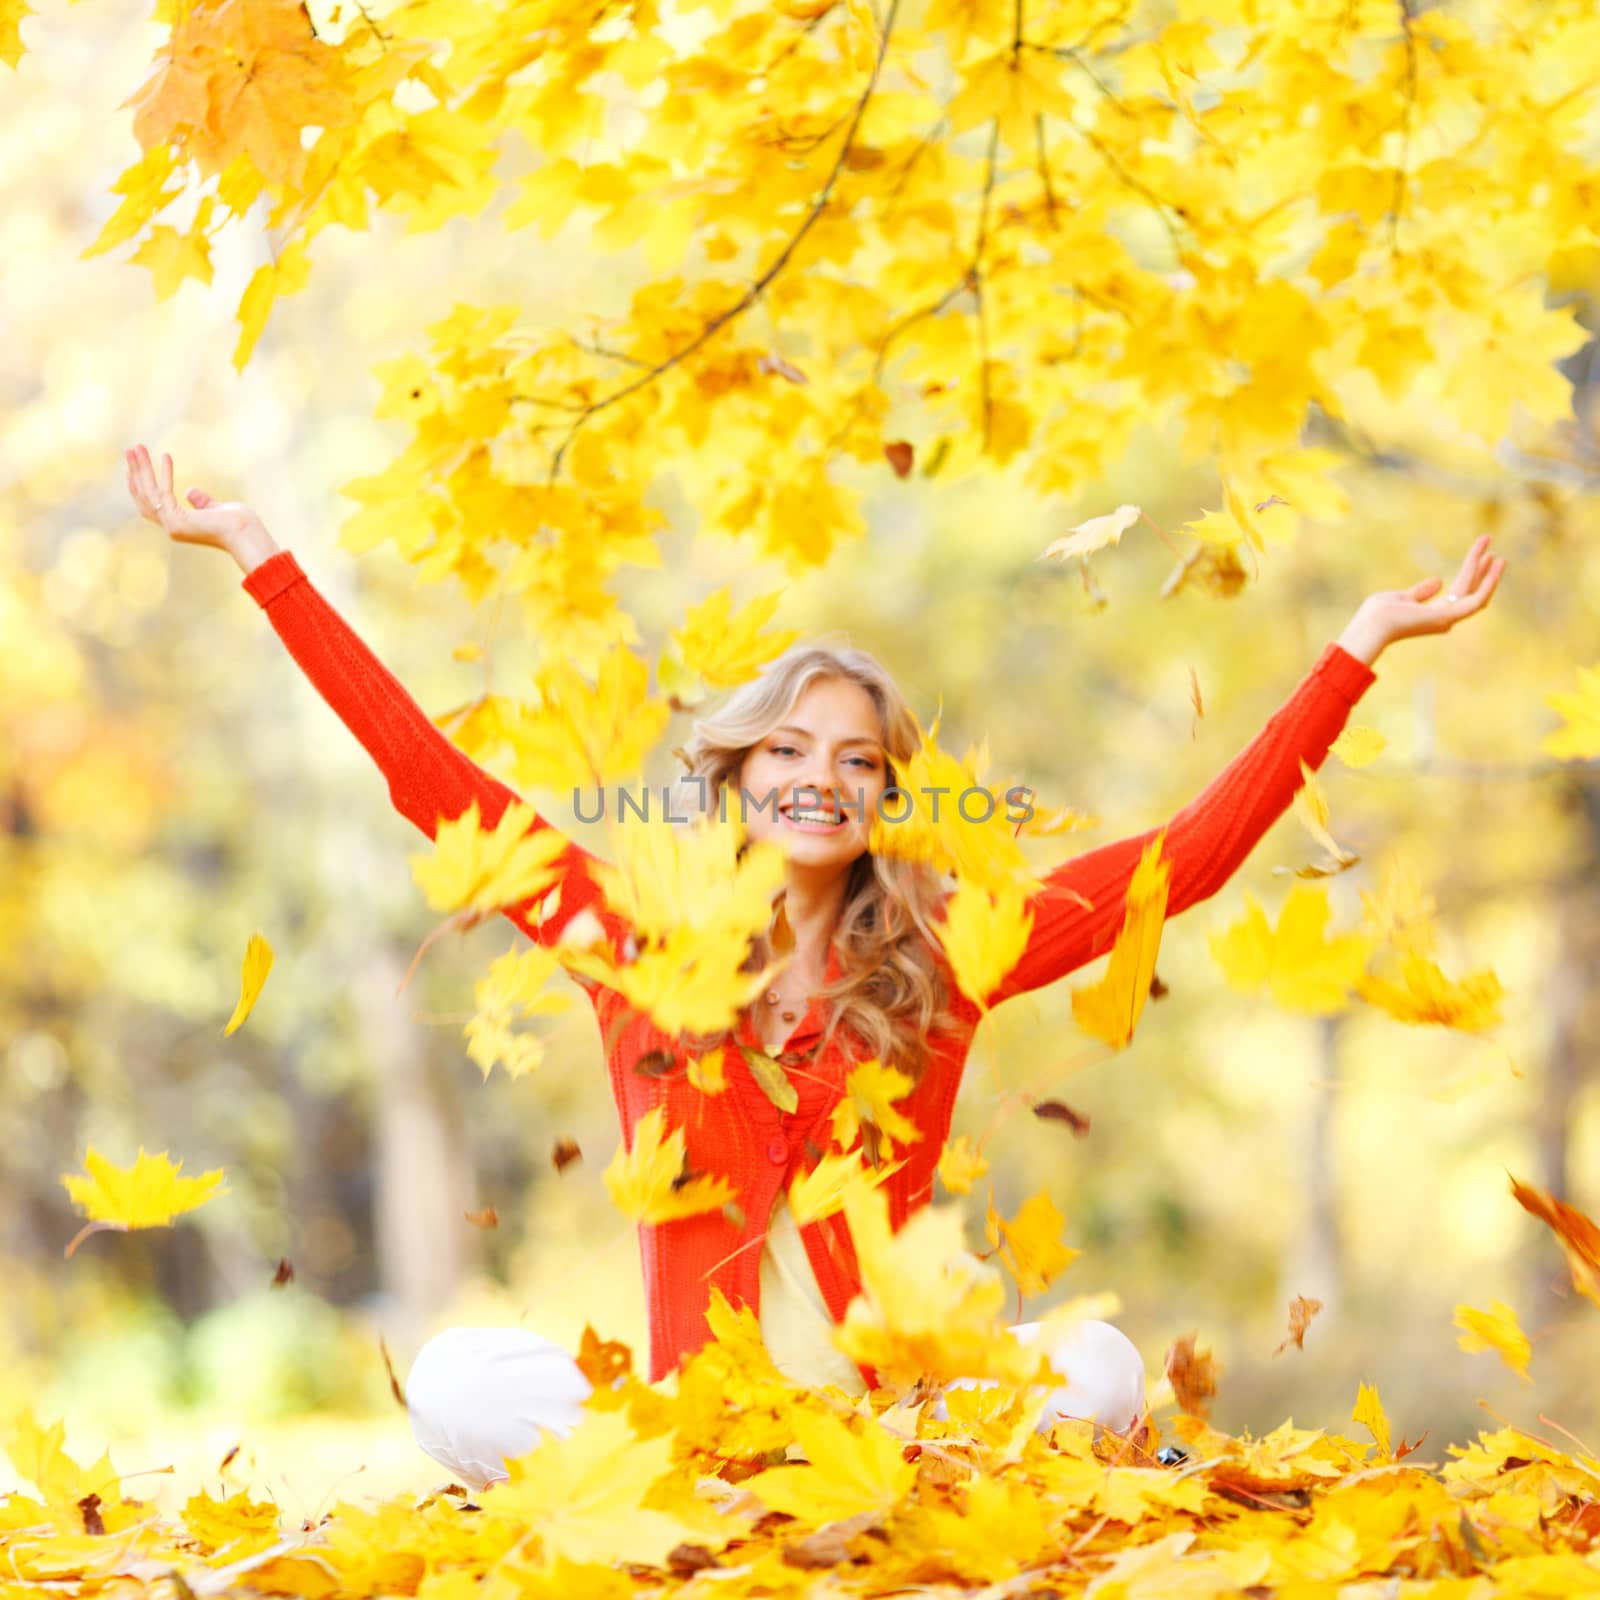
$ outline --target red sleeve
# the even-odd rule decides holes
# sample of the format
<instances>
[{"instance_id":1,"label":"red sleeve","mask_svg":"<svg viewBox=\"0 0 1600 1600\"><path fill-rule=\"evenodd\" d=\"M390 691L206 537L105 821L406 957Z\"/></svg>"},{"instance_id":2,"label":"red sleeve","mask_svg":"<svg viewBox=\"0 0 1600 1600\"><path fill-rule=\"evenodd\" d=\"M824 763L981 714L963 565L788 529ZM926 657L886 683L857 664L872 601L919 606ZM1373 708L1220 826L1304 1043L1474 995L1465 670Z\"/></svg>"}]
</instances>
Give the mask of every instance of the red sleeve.
<instances>
[{"instance_id":1,"label":"red sleeve","mask_svg":"<svg viewBox=\"0 0 1600 1600\"><path fill-rule=\"evenodd\" d=\"M246 575L241 586L256 600L308 679L374 759L387 781L394 806L432 840L441 819L455 820L477 799L482 827L494 828L507 806L519 798L514 791L476 765L435 724L308 579L291 551L281 549ZM616 952L628 930L625 921L605 906L592 870L597 858L570 839L561 859L559 908L540 925L529 922L539 898L503 908L505 915L535 942L550 945L580 909L593 908ZM551 826L536 815L532 828Z\"/></svg>"},{"instance_id":2,"label":"red sleeve","mask_svg":"<svg viewBox=\"0 0 1600 1600\"><path fill-rule=\"evenodd\" d=\"M1167 824L1162 856L1172 863L1166 915L1170 918L1213 895L1239 867L1268 828L1286 810L1302 782L1299 763L1318 769L1357 701L1376 678L1373 669L1331 642L1288 700L1223 772ZM1028 901L1034 917L1030 938L1018 963L988 999L989 1006L1054 981L1110 950L1122 922L1128 885L1143 848L1163 830L1157 827L1077 856L1045 874L1042 886Z\"/></svg>"}]
</instances>

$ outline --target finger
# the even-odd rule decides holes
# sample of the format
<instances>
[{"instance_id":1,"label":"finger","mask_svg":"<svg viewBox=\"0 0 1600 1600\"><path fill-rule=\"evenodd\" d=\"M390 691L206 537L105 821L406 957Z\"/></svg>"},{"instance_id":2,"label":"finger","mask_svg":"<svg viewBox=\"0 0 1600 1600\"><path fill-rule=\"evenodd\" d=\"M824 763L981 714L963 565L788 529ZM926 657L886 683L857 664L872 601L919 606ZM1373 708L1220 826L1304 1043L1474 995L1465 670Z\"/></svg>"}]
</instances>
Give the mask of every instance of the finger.
<instances>
[{"instance_id":1,"label":"finger","mask_svg":"<svg viewBox=\"0 0 1600 1600\"><path fill-rule=\"evenodd\" d=\"M174 483L173 464L170 454L163 453L163 475L162 486L165 497L175 499L176 495Z\"/></svg>"},{"instance_id":2,"label":"finger","mask_svg":"<svg viewBox=\"0 0 1600 1600\"><path fill-rule=\"evenodd\" d=\"M1489 535L1480 535L1469 547L1464 557L1454 584L1449 592L1460 596L1470 593L1475 586L1480 558L1486 549L1489 542Z\"/></svg>"}]
</instances>

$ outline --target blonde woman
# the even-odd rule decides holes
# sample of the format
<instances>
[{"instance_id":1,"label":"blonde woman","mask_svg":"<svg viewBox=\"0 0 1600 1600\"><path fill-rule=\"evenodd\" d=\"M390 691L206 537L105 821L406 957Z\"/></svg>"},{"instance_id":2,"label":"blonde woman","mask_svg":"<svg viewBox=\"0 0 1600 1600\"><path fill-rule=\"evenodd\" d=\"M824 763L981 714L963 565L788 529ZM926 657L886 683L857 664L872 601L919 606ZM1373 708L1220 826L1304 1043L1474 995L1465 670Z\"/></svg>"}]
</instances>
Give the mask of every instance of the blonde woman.
<instances>
[{"instance_id":1,"label":"blonde woman","mask_svg":"<svg viewBox=\"0 0 1600 1600\"><path fill-rule=\"evenodd\" d=\"M895 1229L928 1200L980 1008L954 985L934 930L949 888L932 869L870 852L871 818L903 812L889 792L918 744L917 724L890 674L866 651L797 645L696 723L685 753L713 808L742 793L749 836L779 841L787 859L781 906L792 948L778 979L723 1041L727 1090L705 1098L686 1080L686 1059L706 1044L669 1037L603 984L585 982L608 1050L609 1080L626 1142L645 1113L662 1107L667 1126L684 1129L691 1168L733 1184L738 1207L639 1229L649 1323L651 1379L662 1378L705 1341L711 1288L754 1311L778 1367L796 1380L860 1391L876 1378L837 1352L828 1336L860 1285L855 1253L842 1215L797 1227L784 1204L787 1186L832 1149L830 1117L852 1063L875 1056L910 1074L916 1086L898 1105L921 1132L884 1186ZM159 475L142 445L127 452L128 487L139 510L176 540L227 550L244 573L243 584L314 686L376 760L398 810L429 836L477 800L485 828L517 797L451 743L338 615L248 506L174 491L170 456ZM1169 919L1216 893L1291 801L1305 763L1315 770L1374 676L1381 650L1403 638L1444 632L1487 606L1505 567L1482 536L1469 547L1450 592L1433 579L1369 595L1264 728L1202 793L1165 823ZM406 1387L419 1444L475 1489L504 1477L503 1460L574 1424L589 1386L566 1350L524 1329L449 1329L418 1353ZM1128 879L1156 827L1076 856L1044 875L1025 952L985 1005L1052 983L1108 950L1120 925ZM1071 1415L1129 1432L1142 1422L1145 1371L1135 1346L1109 1323L1084 1322L1048 1353L1063 1382L1041 1408L1039 1427ZM562 854L559 911L536 925L532 902L504 912L531 940L548 945L583 911L593 914L618 959L626 959L629 928L600 898L591 854L570 840ZM751 1076L740 1043L791 1066L797 1106L782 1113ZM643 1075L632 1069L648 1053L664 1052L677 1066ZM772 959L770 936L754 942L752 967ZM1015 1330L1026 1343L1039 1325Z\"/></svg>"}]
</instances>

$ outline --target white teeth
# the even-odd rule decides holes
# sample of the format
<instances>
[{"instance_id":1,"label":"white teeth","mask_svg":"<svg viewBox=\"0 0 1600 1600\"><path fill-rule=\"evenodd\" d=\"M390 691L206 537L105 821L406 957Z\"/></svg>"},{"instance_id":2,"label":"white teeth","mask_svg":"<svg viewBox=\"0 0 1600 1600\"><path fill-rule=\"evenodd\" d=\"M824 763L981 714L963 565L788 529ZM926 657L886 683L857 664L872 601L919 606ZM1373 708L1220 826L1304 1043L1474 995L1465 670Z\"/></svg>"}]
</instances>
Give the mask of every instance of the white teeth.
<instances>
[{"instance_id":1,"label":"white teeth","mask_svg":"<svg viewBox=\"0 0 1600 1600\"><path fill-rule=\"evenodd\" d=\"M792 820L806 822L833 823L840 820L836 813L794 808L787 813Z\"/></svg>"}]
</instances>

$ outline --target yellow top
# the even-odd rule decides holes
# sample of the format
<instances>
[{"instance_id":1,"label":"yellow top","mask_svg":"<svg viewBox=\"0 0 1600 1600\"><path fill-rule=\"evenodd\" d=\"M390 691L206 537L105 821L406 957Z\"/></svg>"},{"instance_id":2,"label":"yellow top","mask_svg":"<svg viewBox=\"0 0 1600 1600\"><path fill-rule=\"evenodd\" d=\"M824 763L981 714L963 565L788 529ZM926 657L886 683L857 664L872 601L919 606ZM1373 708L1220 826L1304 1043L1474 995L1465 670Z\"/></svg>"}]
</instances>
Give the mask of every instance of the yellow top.
<instances>
[{"instance_id":1,"label":"yellow top","mask_svg":"<svg viewBox=\"0 0 1600 1600\"><path fill-rule=\"evenodd\" d=\"M780 1191L774 1203L761 1256L759 1324L766 1345L778 1370L794 1381L811 1386L833 1385L853 1394L862 1394L866 1387L855 1364L832 1344L833 1324L784 1192Z\"/></svg>"}]
</instances>

